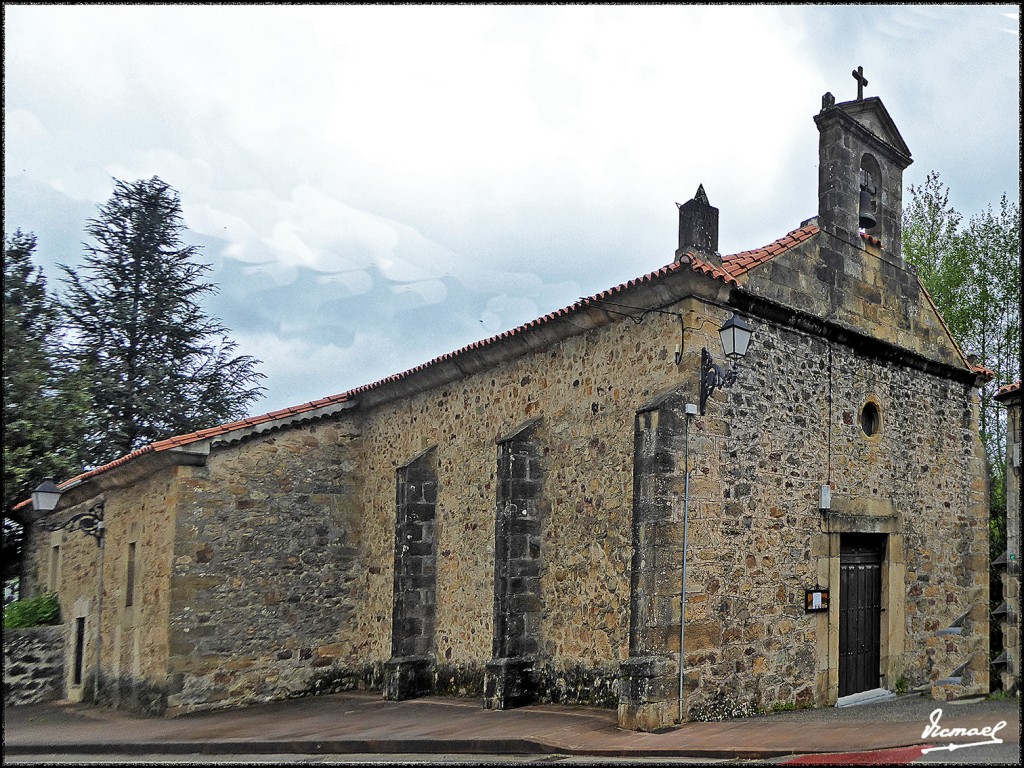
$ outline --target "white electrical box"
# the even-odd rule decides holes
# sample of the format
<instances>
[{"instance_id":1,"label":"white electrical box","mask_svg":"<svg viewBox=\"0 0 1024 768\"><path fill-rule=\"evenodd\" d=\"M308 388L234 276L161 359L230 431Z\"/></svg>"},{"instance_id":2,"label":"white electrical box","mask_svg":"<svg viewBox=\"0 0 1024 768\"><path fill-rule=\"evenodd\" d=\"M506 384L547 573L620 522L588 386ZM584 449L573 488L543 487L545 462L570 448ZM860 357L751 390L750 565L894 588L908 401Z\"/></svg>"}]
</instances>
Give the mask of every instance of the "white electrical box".
<instances>
[{"instance_id":1,"label":"white electrical box","mask_svg":"<svg viewBox=\"0 0 1024 768\"><path fill-rule=\"evenodd\" d=\"M819 503L819 509L824 510L829 510L831 506L831 490L829 485L825 484L820 486Z\"/></svg>"}]
</instances>

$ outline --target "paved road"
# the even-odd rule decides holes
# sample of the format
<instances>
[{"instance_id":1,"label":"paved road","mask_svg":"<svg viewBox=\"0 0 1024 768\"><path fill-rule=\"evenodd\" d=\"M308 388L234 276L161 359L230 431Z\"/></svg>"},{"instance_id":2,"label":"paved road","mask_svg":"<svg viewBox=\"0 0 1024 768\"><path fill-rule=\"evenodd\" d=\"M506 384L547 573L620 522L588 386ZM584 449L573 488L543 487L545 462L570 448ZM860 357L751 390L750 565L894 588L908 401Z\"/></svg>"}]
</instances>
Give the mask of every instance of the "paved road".
<instances>
[{"instance_id":1,"label":"paved road","mask_svg":"<svg viewBox=\"0 0 1024 768\"><path fill-rule=\"evenodd\" d=\"M16 755L5 759L5 764L16 765L67 764L105 764L122 765L155 764L223 765L274 764L305 765L446 765L517 766L563 766L581 765L596 766L703 765L743 762L735 760L679 757L640 757L628 759L602 759L589 756L551 755L485 755L463 754L357 754L341 756L315 756L295 754L249 755L165 755L155 754L127 756L122 754L74 755L53 754L49 755Z\"/></svg>"},{"instance_id":2,"label":"paved road","mask_svg":"<svg viewBox=\"0 0 1024 768\"><path fill-rule=\"evenodd\" d=\"M743 765L783 765L796 758L790 756L761 761L751 760L669 757L599 758L591 756L548 755L408 754L361 754L325 756L297 754L204 755L198 754L145 754L139 755L105 754L85 755L51 754L47 755L16 755L5 758L5 763L12 765L97 765L174 765L178 764L197 765L343 765L348 766L411 765L538 766L651 766L732 764ZM1013 742L961 750L928 753L914 760L912 764L959 765L1021 765L1020 747Z\"/></svg>"},{"instance_id":3,"label":"paved road","mask_svg":"<svg viewBox=\"0 0 1024 768\"><path fill-rule=\"evenodd\" d=\"M691 723L659 733L644 734L618 729L614 711L538 705L502 712L484 711L476 700L433 697L402 702L385 702L377 692L349 692L176 718L143 718L105 708L61 703L5 708L3 757L8 762L159 762L355 764L356 756L365 756L361 764L451 762L500 764L673 764L690 755L696 761L761 761L780 764L806 753L847 753L910 747L924 743L944 744L943 738L923 739L922 732L939 708L944 727L984 728L1005 719L1007 726L999 735L1008 743L910 756L930 764L1018 763L1020 700L939 703L916 695L851 708L807 710L713 723Z\"/></svg>"}]
</instances>

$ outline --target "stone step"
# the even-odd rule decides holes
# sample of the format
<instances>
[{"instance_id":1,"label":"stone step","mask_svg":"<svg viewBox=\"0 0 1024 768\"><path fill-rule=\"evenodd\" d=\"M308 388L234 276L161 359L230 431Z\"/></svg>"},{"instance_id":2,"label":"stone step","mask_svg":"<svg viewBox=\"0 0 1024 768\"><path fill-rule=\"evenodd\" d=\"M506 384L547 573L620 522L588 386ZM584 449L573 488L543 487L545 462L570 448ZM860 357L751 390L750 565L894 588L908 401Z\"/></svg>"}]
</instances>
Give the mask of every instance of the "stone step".
<instances>
[{"instance_id":1,"label":"stone step","mask_svg":"<svg viewBox=\"0 0 1024 768\"><path fill-rule=\"evenodd\" d=\"M843 697L837 700L835 707L839 708L879 702L895 698L897 694L882 688L874 689L860 692Z\"/></svg>"}]
</instances>

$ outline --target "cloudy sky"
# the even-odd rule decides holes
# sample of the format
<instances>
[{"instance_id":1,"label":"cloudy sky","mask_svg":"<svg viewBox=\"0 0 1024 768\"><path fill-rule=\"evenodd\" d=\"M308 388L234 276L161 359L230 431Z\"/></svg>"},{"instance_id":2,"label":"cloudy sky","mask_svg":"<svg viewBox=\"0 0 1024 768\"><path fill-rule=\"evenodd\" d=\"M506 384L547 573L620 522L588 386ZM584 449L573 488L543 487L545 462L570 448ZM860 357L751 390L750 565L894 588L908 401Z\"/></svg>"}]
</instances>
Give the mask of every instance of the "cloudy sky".
<instances>
[{"instance_id":1,"label":"cloudy sky","mask_svg":"<svg viewBox=\"0 0 1024 768\"><path fill-rule=\"evenodd\" d=\"M230 328L242 351L261 359L268 395L252 407L255 414L345 391L508 329L672 261L677 235L677 207L703 185L720 214L720 251L729 253L765 245L816 213L817 133L813 120L826 90L842 101L857 96L851 69L864 66L868 95L880 95L914 155L904 182L919 185L931 169L939 172L957 208L969 216L1006 195L1019 201L1020 70L1018 6L364 6L18 6L4 6L4 227L36 233L39 260L54 286L58 284L55 262L78 263L85 223L111 194L113 182L159 176L180 192L190 242L200 244L221 292L207 307Z\"/></svg>"}]
</instances>

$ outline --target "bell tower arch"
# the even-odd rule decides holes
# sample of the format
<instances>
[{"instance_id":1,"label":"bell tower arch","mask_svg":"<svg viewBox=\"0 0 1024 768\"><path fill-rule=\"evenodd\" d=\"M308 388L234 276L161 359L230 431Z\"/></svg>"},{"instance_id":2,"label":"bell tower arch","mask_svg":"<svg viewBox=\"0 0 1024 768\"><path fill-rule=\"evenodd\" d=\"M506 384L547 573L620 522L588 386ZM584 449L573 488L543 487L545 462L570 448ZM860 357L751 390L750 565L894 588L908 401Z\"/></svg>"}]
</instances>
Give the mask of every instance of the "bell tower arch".
<instances>
[{"instance_id":1,"label":"bell tower arch","mask_svg":"<svg viewBox=\"0 0 1024 768\"><path fill-rule=\"evenodd\" d=\"M849 243L859 244L861 232L881 241L883 250L899 258L901 234L903 171L912 161L910 151L879 97L858 98L852 101L837 103L831 93L826 93L822 100L822 109L814 118L819 130L819 196L818 227Z\"/></svg>"}]
</instances>

